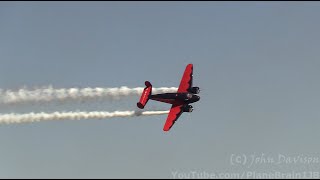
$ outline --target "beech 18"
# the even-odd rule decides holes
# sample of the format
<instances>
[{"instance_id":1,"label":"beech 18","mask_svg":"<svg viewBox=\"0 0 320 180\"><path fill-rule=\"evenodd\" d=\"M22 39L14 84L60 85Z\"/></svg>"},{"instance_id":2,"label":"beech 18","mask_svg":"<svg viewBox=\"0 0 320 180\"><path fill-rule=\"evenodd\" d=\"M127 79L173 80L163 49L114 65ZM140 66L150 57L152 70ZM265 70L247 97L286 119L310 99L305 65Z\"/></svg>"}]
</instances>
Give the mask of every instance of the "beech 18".
<instances>
[{"instance_id":1,"label":"beech 18","mask_svg":"<svg viewBox=\"0 0 320 180\"><path fill-rule=\"evenodd\" d=\"M168 115L167 119L163 128L163 131L169 131L176 121L181 115L184 112L193 112L193 107L189 104L196 102L200 100L200 96L196 95L200 92L200 87L193 87L193 64L188 64L186 67L183 75L178 89L176 93L170 93L156 94L152 95L152 85L149 81L145 81L146 86L143 91L140 100L137 104L138 108L143 109L147 103L149 99L166 103L172 104L171 108Z\"/></svg>"}]
</instances>

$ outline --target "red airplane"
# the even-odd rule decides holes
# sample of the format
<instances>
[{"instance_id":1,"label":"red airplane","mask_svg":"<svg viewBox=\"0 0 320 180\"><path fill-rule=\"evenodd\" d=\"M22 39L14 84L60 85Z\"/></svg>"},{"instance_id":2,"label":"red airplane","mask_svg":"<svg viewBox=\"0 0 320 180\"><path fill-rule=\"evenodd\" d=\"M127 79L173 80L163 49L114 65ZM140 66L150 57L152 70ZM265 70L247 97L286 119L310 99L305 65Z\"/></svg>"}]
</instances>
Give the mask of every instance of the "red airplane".
<instances>
[{"instance_id":1,"label":"red airplane","mask_svg":"<svg viewBox=\"0 0 320 180\"><path fill-rule=\"evenodd\" d=\"M199 94L201 88L192 86L193 80L193 64L188 64L185 70L178 89L177 93L167 93L151 95L152 90L152 86L149 81L145 81L146 86L143 91L140 100L137 105L140 109L144 108L149 99L166 103L172 104L171 108L163 129L165 131L169 131L176 121L180 116L184 112L193 112L193 107L188 104L196 102L200 100L199 96L194 94Z\"/></svg>"}]
</instances>

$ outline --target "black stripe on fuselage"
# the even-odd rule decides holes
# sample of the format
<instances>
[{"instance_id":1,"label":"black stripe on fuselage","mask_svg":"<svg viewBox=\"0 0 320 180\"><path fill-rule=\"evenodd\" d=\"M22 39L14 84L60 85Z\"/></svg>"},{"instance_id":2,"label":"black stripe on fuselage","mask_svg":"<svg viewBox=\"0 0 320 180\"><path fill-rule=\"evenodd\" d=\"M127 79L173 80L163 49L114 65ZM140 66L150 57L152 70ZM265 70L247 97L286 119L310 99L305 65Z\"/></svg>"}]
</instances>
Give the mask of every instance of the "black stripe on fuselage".
<instances>
[{"instance_id":1,"label":"black stripe on fuselage","mask_svg":"<svg viewBox=\"0 0 320 180\"><path fill-rule=\"evenodd\" d=\"M193 95L193 97L189 99L187 98L187 94L189 93L162 93L164 94L160 94L150 95L150 99L163 102L172 104L176 102L188 103L192 103L198 101L198 100L195 96L197 95Z\"/></svg>"}]
</instances>

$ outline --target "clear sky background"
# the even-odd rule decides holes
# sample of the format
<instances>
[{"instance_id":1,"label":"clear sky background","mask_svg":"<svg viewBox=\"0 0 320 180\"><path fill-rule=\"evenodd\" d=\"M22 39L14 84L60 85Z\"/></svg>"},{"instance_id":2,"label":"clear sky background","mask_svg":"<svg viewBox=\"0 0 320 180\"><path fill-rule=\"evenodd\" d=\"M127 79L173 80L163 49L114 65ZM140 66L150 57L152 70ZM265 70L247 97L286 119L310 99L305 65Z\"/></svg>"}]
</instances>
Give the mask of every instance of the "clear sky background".
<instances>
[{"instance_id":1,"label":"clear sky background","mask_svg":"<svg viewBox=\"0 0 320 180\"><path fill-rule=\"evenodd\" d=\"M289 164L276 166L271 164L257 165L250 168L239 165L232 165L230 161L231 154L264 154L276 157L280 154L290 157L301 155L319 157L320 93L320 50L320 3L316 2L0 2L0 89L18 89L25 86L30 88L51 85L57 88L86 87L143 87L145 80L149 80L155 87L177 87L187 64L194 63L194 85L201 88L201 100L192 106L196 109L191 113L184 113L168 134L161 131L167 115L147 117L119 118L101 120L55 121L0 126L0 178L172 178L175 171L184 172L196 171L217 172L239 172L247 170L271 172L275 170L284 171L313 170L318 169L320 163L311 165ZM117 110L135 110L138 96L117 102L66 103L28 104L13 106L1 105L0 113L44 112L86 110L112 111ZM146 107L151 108L169 109L169 105L150 101Z\"/></svg>"}]
</instances>

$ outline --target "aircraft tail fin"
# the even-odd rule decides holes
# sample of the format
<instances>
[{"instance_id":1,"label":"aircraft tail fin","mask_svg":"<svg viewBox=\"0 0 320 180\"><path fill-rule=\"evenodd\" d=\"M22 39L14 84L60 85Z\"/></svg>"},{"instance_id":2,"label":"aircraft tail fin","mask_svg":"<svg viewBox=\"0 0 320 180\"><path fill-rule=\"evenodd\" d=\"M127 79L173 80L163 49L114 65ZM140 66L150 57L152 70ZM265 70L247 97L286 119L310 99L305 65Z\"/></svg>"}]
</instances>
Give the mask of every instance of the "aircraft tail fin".
<instances>
[{"instance_id":1,"label":"aircraft tail fin","mask_svg":"<svg viewBox=\"0 0 320 180\"><path fill-rule=\"evenodd\" d=\"M149 81L145 81L145 84L146 86L143 91L139 102L137 104L138 108L143 109L146 104L147 103L152 92L152 85Z\"/></svg>"}]
</instances>

